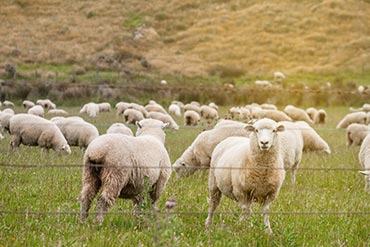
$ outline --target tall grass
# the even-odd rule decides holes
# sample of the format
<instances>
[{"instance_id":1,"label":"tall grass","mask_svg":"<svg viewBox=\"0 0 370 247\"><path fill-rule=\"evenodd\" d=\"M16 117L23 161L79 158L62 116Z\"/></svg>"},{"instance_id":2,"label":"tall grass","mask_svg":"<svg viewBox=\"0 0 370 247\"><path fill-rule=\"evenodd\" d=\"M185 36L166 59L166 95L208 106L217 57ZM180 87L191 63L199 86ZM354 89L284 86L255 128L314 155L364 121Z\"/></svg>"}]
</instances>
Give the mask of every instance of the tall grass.
<instances>
[{"instance_id":1,"label":"tall grass","mask_svg":"<svg viewBox=\"0 0 370 247\"><path fill-rule=\"evenodd\" d=\"M259 205L255 205L250 220L253 226L249 226L249 222L239 222L240 205L224 197L216 213L213 226L209 231L205 230L204 224L208 208L207 199L207 171L200 171L187 178L177 178L174 173L157 205L158 211L144 210L144 216L139 218L133 214L133 207L130 201L118 199L101 226L94 224L92 214L84 225L78 222L79 203L77 199L81 188L81 167L57 167L61 165L82 164L83 151L74 147L70 156L58 156L53 152L40 154L40 148L21 146L19 150L13 153L8 153L9 136L0 143L0 164L12 164L8 167L0 166L0 212L0 246L344 246L368 246L370 242L369 195L363 191L364 183L363 177L354 170L329 170L341 168L360 168L357 157L359 147L346 148L344 131L334 129L335 125L348 110L343 107L328 108L329 123L316 127L318 132L331 146L333 153L329 155L314 153L304 153L300 168L322 168L326 170L299 170L297 174L297 185L292 189L288 176L277 199L271 206L271 212L275 212L270 217L274 234L269 236L265 234ZM206 126L204 125L196 128L181 127L178 132L167 130L166 145L173 163ZM101 134L115 121L120 121L113 112L101 114L95 119L87 119L98 127ZM176 200L175 208L168 210L165 206L166 200ZM62 107L74 114L78 113L78 107ZM182 125L182 119L178 118L177 121ZM225 112L227 108L222 108L220 112ZM26 165L21 168L16 165Z\"/></svg>"}]
</instances>

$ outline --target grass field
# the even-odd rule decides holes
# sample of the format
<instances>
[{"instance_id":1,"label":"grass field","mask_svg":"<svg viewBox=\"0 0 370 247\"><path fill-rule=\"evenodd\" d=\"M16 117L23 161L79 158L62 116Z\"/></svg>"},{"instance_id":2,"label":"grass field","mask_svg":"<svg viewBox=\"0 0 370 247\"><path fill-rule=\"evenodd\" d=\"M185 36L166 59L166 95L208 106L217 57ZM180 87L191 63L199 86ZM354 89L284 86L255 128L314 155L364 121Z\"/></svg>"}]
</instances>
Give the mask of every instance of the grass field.
<instances>
[{"instance_id":1,"label":"grass field","mask_svg":"<svg viewBox=\"0 0 370 247\"><path fill-rule=\"evenodd\" d=\"M224 197L215 216L213 225L210 231L205 230L204 224L208 208L207 199L207 171L198 172L189 178L178 178L173 174L158 204L159 212L145 210L144 216L136 217L133 213L131 202L118 199L101 226L94 225L92 214L85 224L80 224L78 218L79 204L77 200L81 187L81 167L62 167L58 165L81 165L83 153L80 149L74 147L70 156L58 156L53 152L40 154L40 148L22 146L16 153L9 153L9 136L0 143L0 164L11 164L0 168L0 246L370 246L370 213L369 195L364 192L364 179L355 169L360 168L357 156L360 147L346 148L344 131L334 129L336 124L347 113L347 108L341 107L326 108L330 119L327 124L317 127L317 132L331 145L332 155L304 153L300 168L323 168L323 170L299 170L297 174L297 184L293 189L290 185L290 176L288 175L277 200L272 204L270 220L274 233L271 237L264 233L264 227L259 205L255 205L252 210L256 213L251 216L252 227L246 222L239 222L240 205ZM194 128L181 127L177 132L167 130L166 145L172 164L205 126ZM113 112L100 114L96 119L87 119L98 127L100 133L104 133L110 124L118 120ZM171 199L176 200L176 205L170 212L165 209L165 202ZM79 107L61 107L73 114L78 114ZM337 168L347 168L355 170L342 170ZM181 125L183 119L176 119ZM16 109L19 113L24 109Z\"/></svg>"}]
</instances>

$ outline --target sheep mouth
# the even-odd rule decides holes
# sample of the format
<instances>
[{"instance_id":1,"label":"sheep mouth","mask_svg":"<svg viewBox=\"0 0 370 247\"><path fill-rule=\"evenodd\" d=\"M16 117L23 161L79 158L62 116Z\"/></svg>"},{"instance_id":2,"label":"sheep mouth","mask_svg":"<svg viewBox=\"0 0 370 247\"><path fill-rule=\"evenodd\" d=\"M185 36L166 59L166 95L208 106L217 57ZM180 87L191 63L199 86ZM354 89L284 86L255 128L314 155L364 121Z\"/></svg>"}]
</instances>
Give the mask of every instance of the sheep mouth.
<instances>
[{"instance_id":1,"label":"sheep mouth","mask_svg":"<svg viewBox=\"0 0 370 247\"><path fill-rule=\"evenodd\" d=\"M270 147L271 146L265 145L261 145L260 148L262 151L268 151Z\"/></svg>"}]
</instances>

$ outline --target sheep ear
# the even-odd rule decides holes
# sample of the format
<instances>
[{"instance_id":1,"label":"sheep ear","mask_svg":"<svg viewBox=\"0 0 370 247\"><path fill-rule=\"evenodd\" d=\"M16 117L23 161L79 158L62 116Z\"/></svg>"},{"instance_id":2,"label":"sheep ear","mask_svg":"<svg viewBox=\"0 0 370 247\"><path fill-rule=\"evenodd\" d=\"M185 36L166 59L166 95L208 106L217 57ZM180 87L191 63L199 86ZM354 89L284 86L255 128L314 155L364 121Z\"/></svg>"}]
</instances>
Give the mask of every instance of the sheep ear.
<instances>
[{"instance_id":1,"label":"sheep ear","mask_svg":"<svg viewBox=\"0 0 370 247\"><path fill-rule=\"evenodd\" d=\"M143 126L139 123L141 122L137 121L135 123L138 128L142 128Z\"/></svg>"},{"instance_id":2,"label":"sheep ear","mask_svg":"<svg viewBox=\"0 0 370 247\"><path fill-rule=\"evenodd\" d=\"M359 171L359 173L360 173L366 176L366 175L370 175L370 170L366 170L368 171Z\"/></svg>"},{"instance_id":3,"label":"sheep ear","mask_svg":"<svg viewBox=\"0 0 370 247\"><path fill-rule=\"evenodd\" d=\"M245 127L246 130L252 132L255 130L254 126L250 124L247 124Z\"/></svg>"},{"instance_id":4,"label":"sheep ear","mask_svg":"<svg viewBox=\"0 0 370 247\"><path fill-rule=\"evenodd\" d=\"M280 132L285 131L285 126L284 125L280 125L276 128L276 132Z\"/></svg>"},{"instance_id":5,"label":"sheep ear","mask_svg":"<svg viewBox=\"0 0 370 247\"><path fill-rule=\"evenodd\" d=\"M161 129L163 129L169 126L169 125L168 121L167 123L163 123L161 127L163 128Z\"/></svg>"}]
</instances>

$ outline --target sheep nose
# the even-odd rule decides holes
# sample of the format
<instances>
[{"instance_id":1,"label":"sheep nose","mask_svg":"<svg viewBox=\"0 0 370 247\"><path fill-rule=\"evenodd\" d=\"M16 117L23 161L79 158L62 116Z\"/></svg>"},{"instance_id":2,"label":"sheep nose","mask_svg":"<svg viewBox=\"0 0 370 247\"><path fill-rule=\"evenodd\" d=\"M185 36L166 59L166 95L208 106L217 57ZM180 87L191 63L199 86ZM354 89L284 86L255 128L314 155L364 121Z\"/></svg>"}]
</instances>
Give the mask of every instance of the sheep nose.
<instances>
[{"instance_id":1,"label":"sheep nose","mask_svg":"<svg viewBox=\"0 0 370 247\"><path fill-rule=\"evenodd\" d=\"M268 141L260 141L261 145L267 145L268 143Z\"/></svg>"}]
</instances>

